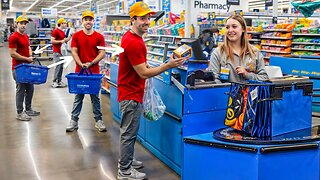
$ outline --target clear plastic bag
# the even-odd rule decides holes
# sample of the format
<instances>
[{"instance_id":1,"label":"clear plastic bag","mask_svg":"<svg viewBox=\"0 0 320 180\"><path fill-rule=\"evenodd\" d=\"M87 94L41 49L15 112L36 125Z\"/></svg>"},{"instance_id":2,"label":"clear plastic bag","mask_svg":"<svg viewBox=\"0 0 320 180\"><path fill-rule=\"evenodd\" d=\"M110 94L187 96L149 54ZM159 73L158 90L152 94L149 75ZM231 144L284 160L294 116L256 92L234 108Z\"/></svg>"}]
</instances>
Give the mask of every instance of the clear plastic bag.
<instances>
[{"instance_id":1,"label":"clear plastic bag","mask_svg":"<svg viewBox=\"0 0 320 180\"><path fill-rule=\"evenodd\" d=\"M153 86L153 78L150 78L146 80L145 87L143 102L143 117L151 121L155 121L162 117L162 116L165 111L166 107L163 102L159 94L155 88Z\"/></svg>"}]
</instances>

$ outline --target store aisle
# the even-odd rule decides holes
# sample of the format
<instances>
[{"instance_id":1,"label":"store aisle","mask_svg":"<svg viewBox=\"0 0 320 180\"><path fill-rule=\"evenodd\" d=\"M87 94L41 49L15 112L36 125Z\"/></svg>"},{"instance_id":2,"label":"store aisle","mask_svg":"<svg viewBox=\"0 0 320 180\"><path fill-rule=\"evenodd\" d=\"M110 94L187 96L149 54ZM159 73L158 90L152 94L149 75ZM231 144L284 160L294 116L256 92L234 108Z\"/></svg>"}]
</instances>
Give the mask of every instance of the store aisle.
<instances>
[{"instance_id":1,"label":"store aisle","mask_svg":"<svg viewBox=\"0 0 320 180\"><path fill-rule=\"evenodd\" d=\"M54 89L50 87L52 79L53 70L49 71L48 83L35 86L35 91L33 101L33 108L41 112L41 115L33 118L30 122L24 122L16 120L15 95L15 83L12 77L11 70L11 61L6 43L5 47L0 47L0 127L0 180L71 180L75 179L80 180L112 180L116 179L117 169L117 161L119 149L119 125L112 120L109 104L109 95L101 95L101 103L103 115L103 119L106 124L108 132L100 133L94 128L94 122L89 95L85 97L83 109L80 116L79 129L77 132L69 133L65 133L65 128L69 120L74 96L68 93L67 88ZM144 162L144 168L140 170L147 173L149 180L172 180L181 179L178 175L165 165L139 144L136 144L136 158ZM73 63L64 73L71 71L75 65ZM46 61L42 61L43 64L49 64L52 62Z\"/></svg>"}]
</instances>

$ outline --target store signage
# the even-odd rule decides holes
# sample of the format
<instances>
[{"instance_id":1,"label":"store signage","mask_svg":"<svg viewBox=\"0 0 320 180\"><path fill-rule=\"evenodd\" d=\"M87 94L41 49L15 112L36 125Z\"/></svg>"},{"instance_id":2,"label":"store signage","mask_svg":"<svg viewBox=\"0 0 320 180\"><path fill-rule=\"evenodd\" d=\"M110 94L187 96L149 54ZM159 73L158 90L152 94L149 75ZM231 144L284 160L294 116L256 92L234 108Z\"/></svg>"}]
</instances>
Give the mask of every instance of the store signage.
<instances>
[{"instance_id":1,"label":"store signage","mask_svg":"<svg viewBox=\"0 0 320 180\"><path fill-rule=\"evenodd\" d=\"M193 8L200 9L217 10L223 10L229 12L230 8L231 5L229 5L225 3L212 3L204 2L197 0L195 0L193 4Z\"/></svg>"},{"instance_id":2,"label":"store signage","mask_svg":"<svg viewBox=\"0 0 320 180\"><path fill-rule=\"evenodd\" d=\"M50 8L52 9L48 8L41 8L41 13L42 17L57 17L57 9L55 8Z\"/></svg>"},{"instance_id":3,"label":"store signage","mask_svg":"<svg viewBox=\"0 0 320 180\"><path fill-rule=\"evenodd\" d=\"M273 0L265 0L265 5L268 6L273 6Z\"/></svg>"},{"instance_id":4,"label":"store signage","mask_svg":"<svg viewBox=\"0 0 320 180\"><path fill-rule=\"evenodd\" d=\"M170 2L169 0L168 0L162 0L162 10L166 12L170 12L170 7L171 9Z\"/></svg>"},{"instance_id":5,"label":"store signage","mask_svg":"<svg viewBox=\"0 0 320 180\"><path fill-rule=\"evenodd\" d=\"M227 0L227 5L240 5L240 0Z\"/></svg>"},{"instance_id":6,"label":"store signage","mask_svg":"<svg viewBox=\"0 0 320 180\"><path fill-rule=\"evenodd\" d=\"M1 9L4 10L9 10L10 8L10 4L9 0L1 0Z\"/></svg>"}]
</instances>

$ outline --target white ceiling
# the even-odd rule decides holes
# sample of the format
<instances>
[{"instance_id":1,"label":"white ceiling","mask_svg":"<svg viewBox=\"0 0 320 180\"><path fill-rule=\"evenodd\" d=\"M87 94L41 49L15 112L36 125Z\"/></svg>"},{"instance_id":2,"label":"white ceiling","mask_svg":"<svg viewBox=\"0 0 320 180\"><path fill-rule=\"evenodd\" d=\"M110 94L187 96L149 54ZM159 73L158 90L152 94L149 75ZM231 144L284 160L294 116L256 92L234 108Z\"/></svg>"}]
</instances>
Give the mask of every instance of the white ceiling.
<instances>
[{"instance_id":1,"label":"white ceiling","mask_svg":"<svg viewBox=\"0 0 320 180\"><path fill-rule=\"evenodd\" d=\"M93 0L11 0L12 6L11 10L15 10L17 11L24 12L28 10L28 12L41 12L41 8L49 8L58 3L61 2L60 4L54 7L52 7L57 9L58 13L61 11L66 12L79 12L90 9L90 2ZM118 4L119 0L96 0L96 6L99 11L105 11L109 8L110 9L115 8ZM68 8L70 8L69 10L63 11L64 10ZM29 7L33 4L31 8ZM78 6L79 4L83 4L79 6ZM76 5L77 7L72 7Z\"/></svg>"}]
</instances>

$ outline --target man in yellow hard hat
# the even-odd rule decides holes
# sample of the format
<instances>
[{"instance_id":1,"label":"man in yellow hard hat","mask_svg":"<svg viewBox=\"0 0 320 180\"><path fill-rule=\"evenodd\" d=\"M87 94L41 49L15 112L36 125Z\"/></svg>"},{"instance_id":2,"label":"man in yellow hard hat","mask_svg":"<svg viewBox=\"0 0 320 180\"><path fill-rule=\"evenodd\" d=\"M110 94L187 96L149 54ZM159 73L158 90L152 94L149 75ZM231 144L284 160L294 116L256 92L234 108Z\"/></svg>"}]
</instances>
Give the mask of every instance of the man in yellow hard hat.
<instances>
[{"instance_id":1,"label":"man in yellow hard hat","mask_svg":"<svg viewBox=\"0 0 320 180\"><path fill-rule=\"evenodd\" d=\"M32 52L27 34L25 34L26 26L28 22L28 17L21 15L16 20L17 30L9 38L9 52L12 59L12 72L14 80L16 80L16 73L14 67L20 64L25 63L32 63L33 61ZM32 109L32 101L34 90L34 85L26 83L20 83L16 82L16 97L17 119L23 121L27 121L31 120L31 116L36 116L41 113ZM25 104L25 108L24 110L23 104Z\"/></svg>"},{"instance_id":2,"label":"man in yellow hard hat","mask_svg":"<svg viewBox=\"0 0 320 180\"><path fill-rule=\"evenodd\" d=\"M105 57L105 50L96 48L99 46L105 46L105 41L103 36L99 33L93 30L94 18L94 13L91 11L84 11L82 14L82 24L84 28L73 35L71 43L72 55L76 63L76 67L75 71L79 73L82 68L90 69L94 74L99 74L100 72L99 62ZM85 94L76 94L75 97L71 114L71 119L68 126L66 128L66 132L72 132L78 129L78 122ZM99 94L90 94L91 101L93 109L94 116L95 122L95 128L100 132L106 131L105 125L102 119L102 114L100 108L100 101Z\"/></svg>"},{"instance_id":3,"label":"man in yellow hard hat","mask_svg":"<svg viewBox=\"0 0 320 180\"><path fill-rule=\"evenodd\" d=\"M52 31L51 39L53 50L53 59L55 63L61 61L60 57L62 56L61 49L62 44L68 41L67 40L65 37L65 34L63 30L66 29L67 25L67 23L65 19L63 18L59 18L57 22L57 28ZM66 84L62 82L63 64L60 64L55 67L53 82L52 87L55 88L62 87L60 88L66 87Z\"/></svg>"},{"instance_id":4,"label":"man in yellow hard hat","mask_svg":"<svg viewBox=\"0 0 320 180\"><path fill-rule=\"evenodd\" d=\"M145 86L145 79L155 76L171 68L179 66L183 64L185 60L184 58L175 59L171 56L169 62L153 68L148 68L147 63L147 49L142 37L147 32L150 25L150 21L151 15L155 14L145 2L137 2L130 7L129 16L130 14L131 28L123 36L121 42L121 46L124 50L124 52L120 54L118 77L118 100L120 104L120 109L122 113L120 129L120 151L118 168L118 179L146 179L146 174L138 171L135 169L143 167L143 163L134 159L134 146L139 128L139 121L142 110L142 105Z\"/></svg>"}]
</instances>

